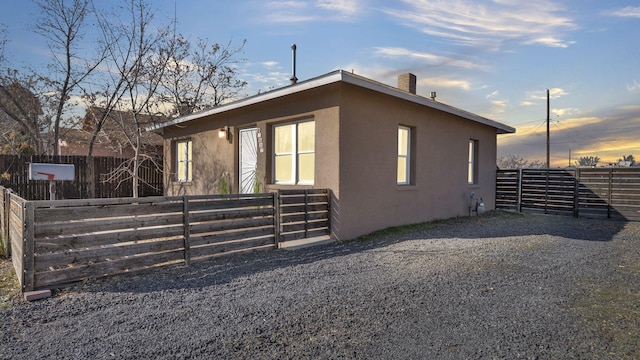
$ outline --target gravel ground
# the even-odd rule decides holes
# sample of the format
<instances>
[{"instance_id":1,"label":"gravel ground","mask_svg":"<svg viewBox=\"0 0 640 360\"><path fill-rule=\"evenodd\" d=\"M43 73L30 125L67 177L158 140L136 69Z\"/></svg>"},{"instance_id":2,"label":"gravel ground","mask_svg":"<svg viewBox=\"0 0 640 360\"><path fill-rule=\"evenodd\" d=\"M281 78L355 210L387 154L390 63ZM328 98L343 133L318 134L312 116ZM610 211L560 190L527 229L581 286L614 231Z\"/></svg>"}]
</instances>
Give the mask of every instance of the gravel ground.
<instances>
[{"instance_id":1,"label":"gravel ground","mask_svg":"<svg viewBox=\"0 0 640 360\"><path fill-rule=\"evenodd\" d=\"M381 232L359 240L292 251L271 251L230 256L186 266L177 266L90 281L54 292L54 297L29 303L19 302L1 311L0 358L15 359L55 358L60 359L211 359L215 358L270 359L604 359L632 358L638 355L638 325L627 311L600 318L607 305L600 301L611 284L636 284L640 268L640 223L579 219L558 216L524 215L490 212L480 217L451 219ZM638 290L625 287L638 318ZM609 301L621 312L616 292ZM619 341L619 333L630 334Z\"/></svg>"}]
</instances>

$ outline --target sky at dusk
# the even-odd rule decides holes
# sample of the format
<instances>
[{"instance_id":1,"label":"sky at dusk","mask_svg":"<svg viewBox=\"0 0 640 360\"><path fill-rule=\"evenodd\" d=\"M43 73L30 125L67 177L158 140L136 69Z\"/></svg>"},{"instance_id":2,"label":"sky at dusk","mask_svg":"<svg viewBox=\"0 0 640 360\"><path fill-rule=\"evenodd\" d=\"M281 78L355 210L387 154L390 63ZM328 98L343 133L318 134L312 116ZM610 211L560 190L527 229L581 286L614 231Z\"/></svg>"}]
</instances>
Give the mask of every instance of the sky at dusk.
<instances>
[{"instance_id":1,"label":"sky at dusk","mask_svg":"<svg viewBox=\"0 0 640 360\"><path fill-rule=\"evenodd\" d=\"M546 91L551 94L551 166L566 166L583 156L598 156L605 165L631 153L640 160L640 5L638 1L552 0L406 0L392 1L370 0L302 0L280 1L256 0L216 1L192 0L153 0L160 22L169 22L177 15L177 31L192 39L205 38L212 42L240 44L247 39L242 56L247 61L239 65L240 77L248 82L247 95L288 85L291 74L291 44L297 44L297 77L302 81L340 68L394 86L400 73L411 72L418 77L418 94L428 97L431 91L437 91L437 101L516 127L516 134L498 136L498 156L517 155L529 160L546 161ZM0 23L8 30L7 59L14 67L31 66L46 62L49 51L43 39L28 29L38 12L32 1L0 0ZM111 3L103 0L101 6Z\"/></svg>"}]
</instances>

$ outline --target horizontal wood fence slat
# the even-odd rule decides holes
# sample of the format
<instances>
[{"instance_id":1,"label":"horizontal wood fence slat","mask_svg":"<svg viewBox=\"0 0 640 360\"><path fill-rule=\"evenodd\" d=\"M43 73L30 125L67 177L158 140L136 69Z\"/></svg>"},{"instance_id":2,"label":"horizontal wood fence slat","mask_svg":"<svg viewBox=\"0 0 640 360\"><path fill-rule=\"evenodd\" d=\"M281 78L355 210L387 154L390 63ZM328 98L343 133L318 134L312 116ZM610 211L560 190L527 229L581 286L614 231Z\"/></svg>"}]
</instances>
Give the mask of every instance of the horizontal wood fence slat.
<instances>
[{"instance_id":1,"label":"horizontal wood fence slat","mask_svg":"<svg viewBox=\"0 0 640 360\"><path fill-rule=\"evenodd\" d=\"M0 187L5 211L1 222L2 234L7 234L7 247L11 249L14 265L24 292L87 279L184 262L188 264L193 260L200 260L231 253L276 249L282 241L329 234L330 224L329 191L310 190L246 195L224 195L96 199L26 201L7 189Z\"/></svg>"},{"instance_id":2,"label":"horizontal wood fence slat","mask_svg":"<svg viewBox=\"0 0 640 360\"><path fill-rule=\"evenodd\" d=\"M498 170L496 180L496 208L515 211L570 215L578 217L608 218L640 221L640 168L603 168L599 169L585 168L571 168L567 169L518 169Z\"/></svg>"},{"instance_id":3,"label":"horizontal wood fence slat","mask_svg":"<svg viewBox=\"0 0 640 360\"><path fill-rule=\"evenodd\" d=\"M279 208L280 216L280 242L295 240L320 236L329 236L331 231L330 216L331 218L331 194L330 190L322 189L308 190L280 190L280 204Z\"/></svg>"}]
</instances>

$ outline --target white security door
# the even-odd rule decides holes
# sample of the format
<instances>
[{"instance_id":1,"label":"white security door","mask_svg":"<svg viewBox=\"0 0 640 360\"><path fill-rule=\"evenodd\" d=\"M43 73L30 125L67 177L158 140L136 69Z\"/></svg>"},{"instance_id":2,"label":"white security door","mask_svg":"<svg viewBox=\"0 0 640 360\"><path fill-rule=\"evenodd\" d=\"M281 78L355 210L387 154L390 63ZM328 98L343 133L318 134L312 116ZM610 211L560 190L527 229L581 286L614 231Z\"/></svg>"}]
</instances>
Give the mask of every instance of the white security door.
<instances>
[{"instance_id":1,"label":"white security door","mask_svg":"<svg viewBox=\"0 0 640 360\"><path fill-rule=\"evenodd\" d=\"M255 192L257 176L257 154L258 150L257 133L258 132L257 128L248 128L239 130L239 160L240 164L239 169L240 193L246 194Z\"/></svg>"}]
</instances>

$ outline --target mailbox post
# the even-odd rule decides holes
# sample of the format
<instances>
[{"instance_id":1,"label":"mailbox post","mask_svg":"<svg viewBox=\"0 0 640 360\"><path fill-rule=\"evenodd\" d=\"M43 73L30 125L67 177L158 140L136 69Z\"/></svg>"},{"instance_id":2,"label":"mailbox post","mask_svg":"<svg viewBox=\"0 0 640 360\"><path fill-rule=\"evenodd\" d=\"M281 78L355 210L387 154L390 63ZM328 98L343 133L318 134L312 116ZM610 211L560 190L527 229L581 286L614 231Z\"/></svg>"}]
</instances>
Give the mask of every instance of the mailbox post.
<instances>
[{"instance_id":1,"label":"mailbox post","mask_svg":"<svg viewBox=\"0 0 640 360\"><path fill-rule=\"evenodd\" d=\"M56 200L56 191L55 180L70 181L75 180L75 168L73 164L61 164L39 163L29 163L29 180L49 180L50 200Z\"/></svg>"}]
</instances>

